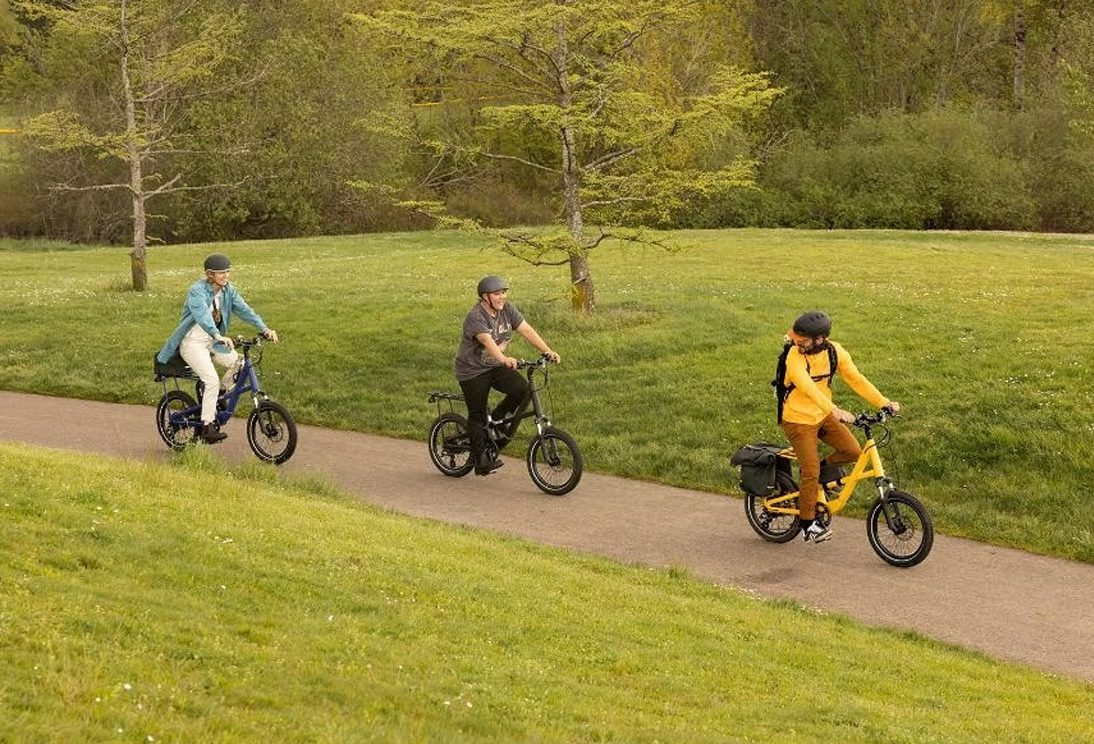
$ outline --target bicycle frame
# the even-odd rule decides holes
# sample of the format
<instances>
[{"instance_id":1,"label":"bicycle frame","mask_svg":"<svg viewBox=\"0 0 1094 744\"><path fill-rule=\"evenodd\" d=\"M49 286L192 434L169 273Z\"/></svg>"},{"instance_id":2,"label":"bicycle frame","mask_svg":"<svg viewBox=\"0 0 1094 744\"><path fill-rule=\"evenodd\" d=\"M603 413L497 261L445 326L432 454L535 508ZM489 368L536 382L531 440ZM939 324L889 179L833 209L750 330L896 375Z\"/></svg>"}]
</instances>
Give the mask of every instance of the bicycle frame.
<instances>
[{"instance_id":1,"label":"bicycle frame","mask_svg":"<svg viewBox=\"0 0 1094 744\"><path fill-rule=\"evenodd\" d=\"M534 418L538 434L542 435L547 427L551 425L550 419L544 410L538 391L547 385L549 378L549 370L545 363L539 362L527 363L527 377L529 385L528 397L533 409L527 411L527 402L523 403L518 413L513 420L514 424L512 434L516 431L519 422L526 418ZM537 370L542 370L544 376L543 385L539 387L536 386L534 377Z\"/></svg>"},{"instance_id":2,"label":"bicycle frame","mask_svg":"<svg viewBox=\"0 0 1094 744\"><path fill-rule=\"evenodd\" d=\"M511 438L516 431L521 421L528 418L534 418L538 435L542 436L547 428L551 426L551 421L544 408L538 392L547 385L549 378L549 370L545 360L542 356L538 362L520 361L518 366L527 370L526 374L529 385L528 399L523 402L515 415L508 420L512 427L507 439ZM441 401L448 401L449 411L454 411L453 403L457 401L461 402L465 400L462 394L454 393L434 392L429 394L429 402L438 404L438 415L442 414ZM486 429L488 437L496 441L498 432L497 425L502 423L489 420ZM543 384L537 387L534 378L537 370L542 370L544 377ZM532 409L528 410L529 401Z\"/></svg>"},{"instance_id":3,"label":"bicycle frame","mask_svg":"<svg viewBox=\"0 0 1094 744\"><path fill-rule=\"evenodd\" d=\"M829 498L828 483L824 483L818 493L817 503L825 505L831 514L837 514L845 507L859 483L865 480L873 479L877 486L879 497L884 498L892 488L892 481L886 476L877 445L871 431L871 426L864 426L866 439L862 446L862 453L856 461L851 473L832 483L843 483L835 498ZM771 512L796 516L800 513L794 503L800 492L795 492L773 496L764 500L764 508ZM792 448L785 448L778 455L796 460L796 455Z\"/></svg>"},{"instance_id":4,"label":"bicycle frame","mask_svg":"<svg viewBox=\"0 0 1094 744\"><path fill-rule=\"evenodd\" d=\"M231 420L238 406L239 400L245 393L251 393L253 405L257 408L260 401L267 396L261 389L255 365L251 358L251 348L259 344L255 342L246 342L242 338L235 341L242 350L243 361L234 383L224 396L225 405L222 410L218 405L216 413L216 423L221 426ZM177 426L201 426L200 418L201 404L200 399L197 405L171 414L171 423ZM192 374L176 378L176 389L178 379L200 379ZM163 377L162 382L166 393L167 379Z\"/></svg>"}]
</instances>

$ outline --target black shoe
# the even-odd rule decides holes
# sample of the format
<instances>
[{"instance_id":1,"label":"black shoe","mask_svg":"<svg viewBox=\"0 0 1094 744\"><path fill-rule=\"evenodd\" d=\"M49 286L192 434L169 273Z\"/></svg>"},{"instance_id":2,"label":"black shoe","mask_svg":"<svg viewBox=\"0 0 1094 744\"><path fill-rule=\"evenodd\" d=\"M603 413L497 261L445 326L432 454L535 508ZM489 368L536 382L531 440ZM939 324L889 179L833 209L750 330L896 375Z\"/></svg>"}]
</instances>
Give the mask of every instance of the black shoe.
<instances>
[{"instance_id":1,"label":"black shoe","mask_svg":"<svg viewBox=\"0 0 1094 744\"><path fill-rule=\"evenodd\" d=\"M487 475L502 467L504 463L499 459L486 454L479 457L474 470L476 475Z\"/></svg>"},{"instance_id":2,"label":"black shoe","mask_svg":"<svg viewBox=\"0 0 1094 744\"><path fill-rule=\"evenodd\" d=\"M227 438L227 435L219 430L214 423L204 424L198 435L201 440L208 444L215 444Z\"/></svg>"}]
</instances>

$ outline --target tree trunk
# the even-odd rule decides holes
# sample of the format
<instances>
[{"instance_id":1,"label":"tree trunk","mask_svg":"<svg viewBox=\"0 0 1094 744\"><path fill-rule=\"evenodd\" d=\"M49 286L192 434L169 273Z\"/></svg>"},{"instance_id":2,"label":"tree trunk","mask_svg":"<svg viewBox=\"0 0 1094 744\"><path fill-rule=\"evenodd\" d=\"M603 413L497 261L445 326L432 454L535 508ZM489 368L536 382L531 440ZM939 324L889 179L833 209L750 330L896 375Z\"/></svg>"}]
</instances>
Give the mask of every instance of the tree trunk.
<instances>
[{"instance_id":1,"label":"tree trunk","mask_svg":"<svg viewBox=\"0 0 1094 744\"><path fill-rule=\"evenodd\" d=\"M564 207L567 226L574 241L574 247L569 257L572 307L575 312L592 313L596 310L595 290L589 270L583 224L583 218L580 194L581 174L576 148L576 142L573 129L564 118L560 131L560 140L562 151L562 173L564 192ZM558 72L559 102L565 118L573 106L568 74L568 44L565 25L560 21L557 27L558 41L554 60Z\"/></svg>"},{"instance_id":2,"label":"tree trunk","mask_svg":"<svg viewBox=\"0 0 1094 744\"><path fill-rule=\"evenodd\" d=\"M130 171L130 187L133 203L133 248L130 254L133 289L137 291L144 291L147 287L146 248L147 250L146 227L145 195L143 187L142 160L139 148L135 111L135 104L129 72L129 47L128 20L126 14L127 5L126 0L122 0L120 20L121 71L126 110L126 156Z\"/></svg>"},{"instance_id":3,"label":"tree trunk","mask_svg":"<svg viewBox=\"0 0 1094 744\"><path fill-rule=\"evenodd\" d=\"M1025 45L1027 29L1023 3L1019 2L1016 6L1014 20L1014 63L1013 86L1013 98L1015 107L1021 110L1024 106L1025 60Z\"/></svg>"},{"instance_id":4,"label":"tree trunk","mask_svg":"<svg viewBox=\"0 0 1094 744\"><path fill-rule=\"evenodd\" d=\"M147 288L146 241L146 215L143 194L133 194L133 219L134 223L133 248L130 253L131 259L131 269L133 289L137 291L143 291ZM139 163L136 167L139 177Z\"/></svg>"}]
</instances>

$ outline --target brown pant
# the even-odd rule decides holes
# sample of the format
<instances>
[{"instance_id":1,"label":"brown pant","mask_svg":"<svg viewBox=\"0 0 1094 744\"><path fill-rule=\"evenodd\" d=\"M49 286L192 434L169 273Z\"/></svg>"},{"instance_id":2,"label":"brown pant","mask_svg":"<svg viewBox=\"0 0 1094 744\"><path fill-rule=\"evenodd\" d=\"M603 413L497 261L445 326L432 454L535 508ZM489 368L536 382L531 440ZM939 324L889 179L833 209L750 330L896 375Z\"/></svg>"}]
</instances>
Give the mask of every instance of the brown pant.
<instances>
[{"instance_id":1,"label":"brown pant","mask_svg":"<svg viewBox=\"0 0 1094 744\"><path fill-rule=\"evenodd\" d=\"M862 453L861 447L849 429L831 414L818 424L802 424L783 421L781 425L786 436L794 450L798 461L800 474L798 507L802 519L811 520L815 518L820 470L820 460L818 448L818 438L836 450L825 458L827 465L837 465L855 461Z\"/></svg>"}]
</instances>

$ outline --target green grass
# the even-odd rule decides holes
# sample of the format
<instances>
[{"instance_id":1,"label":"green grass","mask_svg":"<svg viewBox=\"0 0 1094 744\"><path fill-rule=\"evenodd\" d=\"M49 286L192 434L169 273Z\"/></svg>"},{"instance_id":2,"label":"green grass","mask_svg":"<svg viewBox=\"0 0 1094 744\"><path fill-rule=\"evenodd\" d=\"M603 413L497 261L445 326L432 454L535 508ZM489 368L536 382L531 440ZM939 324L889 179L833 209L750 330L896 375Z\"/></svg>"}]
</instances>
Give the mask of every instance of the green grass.
<instances>
[{"instance_id":1,"label":"green grass","mask_svg":"<svg viewBox=\"0 0 1094 744\"><path fill-rule=\"evenodd\" d=\"M1093 737L1094 687L994 661L907 633L890 633L784 602L767 601L696 581L680 570L652 571L390 513L359 504L317 481L281 481L273 469L256 466L231 471L200 447L170 465L126 462L3 444L0 453L0 707L0 741L178 741L713 742L717 741L1076 742Z\"/></svg>"},{"instance_id":2,"label":"green grass","mask_svg":"<svg viewBox=\"0 0 1094 744\"><path fill-rule=\"evenodd\" d=\"M478 277L489 272L511 276L514 301L564 358L550 388L555 421L577 437L591 470L733 494L737 484L727 456L743 442L780 439L769 382L785 328L802 309L824 307L835 317L835 336L882 391L906 405L885 458L904 488L923 496L942 532L1094 562L1094 513L1084 499L1094 475L1088 449L1094 429L1094 379L1086 337L1094 301L1094 241L1090 237L977 233L742 231L682 232L691 248L677 254L603 246L592 259L601 312L592 318L569 312L566 270L531 267L493 251L480 237L448 233L416 233L154 248L150 255L151 290L138 294L125 289L130 270L126 248L27 251L24 243L0 242L0 303L6 310L0 334L0 388L152 405L160 393L150 379L150 357L175 325L182 297L207 252L224 249L235 260L234 282L285 341L266 355L264 384L304 422L423 440L433 413L424 398L431 389L455 389L450 360ZM837 381L838 401L855 410L857 397ZM850 512L862 514L865 497Z\"/></svg>"}]
</instances>

